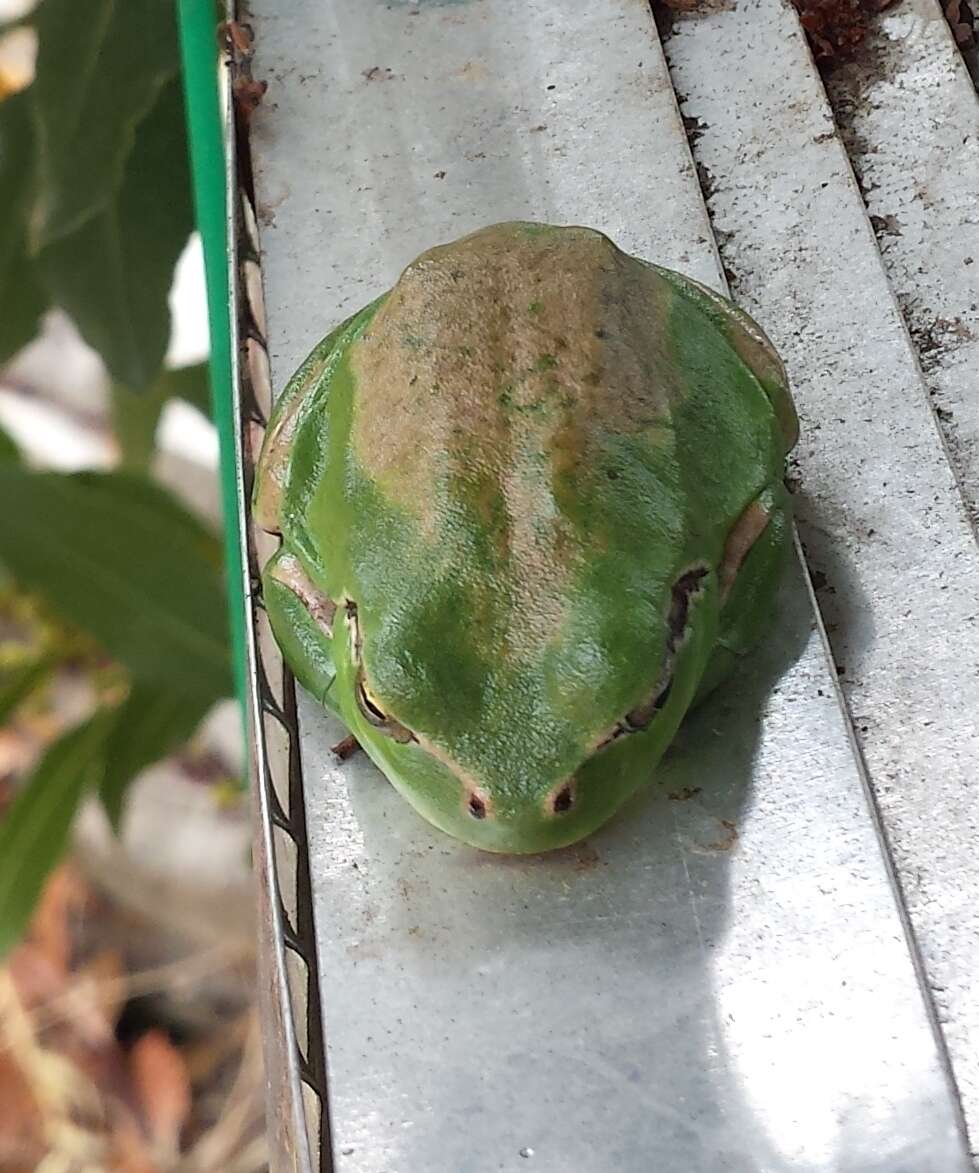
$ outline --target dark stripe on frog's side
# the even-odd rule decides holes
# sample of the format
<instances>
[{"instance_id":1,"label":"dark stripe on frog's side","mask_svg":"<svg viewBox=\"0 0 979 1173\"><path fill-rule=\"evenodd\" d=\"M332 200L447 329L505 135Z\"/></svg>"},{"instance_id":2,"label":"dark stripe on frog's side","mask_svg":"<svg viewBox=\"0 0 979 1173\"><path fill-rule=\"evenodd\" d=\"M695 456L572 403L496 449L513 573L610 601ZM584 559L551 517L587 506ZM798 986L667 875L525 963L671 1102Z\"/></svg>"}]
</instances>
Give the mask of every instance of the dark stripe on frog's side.
<instances>
[{"instance_id":1,"label":"dark stripe on frog's side","mask_svg":"<svg viewBox=\"0 0 979 1173\"><path fill-rule=\"evenodd\" d=\"M739 660L757 644L771 628L781 572L792 550L791 501L784 484L777 482L764 491L749 508L762 510L769 519L741 562L722 609L717 639L711 658L698 687L696 703L704 699L736 666Z\"/></svg>"},{"instance_id":2,"label":"dark stripe on frog's side","mask_svg":"<svg viewBox=\"0 0 979 1173\"><path fill-rule=\"evenodd\" d=\"M328 600L318 595L294 556L281 550L268 561L263 571L263 594L266 610L276 639L302 685L321 703L337 709L337 700L330 695L336 673L333 651L332 618Z\"/></svg>"}]
</instances>

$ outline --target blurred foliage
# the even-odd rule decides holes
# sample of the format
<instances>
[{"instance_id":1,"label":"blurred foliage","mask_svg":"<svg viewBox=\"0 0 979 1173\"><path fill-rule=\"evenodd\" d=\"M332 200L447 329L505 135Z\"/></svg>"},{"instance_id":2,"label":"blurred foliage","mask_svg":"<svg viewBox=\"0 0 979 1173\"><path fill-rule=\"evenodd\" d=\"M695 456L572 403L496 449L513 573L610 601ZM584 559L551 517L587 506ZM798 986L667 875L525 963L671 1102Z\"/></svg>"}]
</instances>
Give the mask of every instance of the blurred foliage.
<instances>
[{"instance_id":1,"label":"blurred foliage","mask_svg":"<svg viewBox=\"0 0 979 1173\"><path fill-rule=\"evenodd\" d=\"M101 354L113 380L135 391L148 389L160 372L170 332L168 297L175 263L193 227L175 15L173 0L89 0L43 0L31 18L39 39L34 83L0 105L0 321L25 297L37 313L53 303L68 310L86 341ZM23 323L25 332L2 339L1 362L30 338L38 322Z\"/></svg>"},{"instance_id":2,"label":"blurred foliage","mask_svg":"<svg viewBox=\"0 0 979 1173\"><path fill-rule=\"evenodd\" d=\"M0 722L35 700L58 670L78 659L80 646L93 650L87 662L109 663L109 688L101 678L89 715L50 744L0 823L0 954L22 933L45 878L64 850L76 808L86 792L97 792L117 826L127 784L141 769L183 745L213 703L232 692L220 544L173 496L149 480L158 420L167 399L177 396L206 411L208 388L205 364L174 371L163 366L171 329L168 299L177 260L193 227L175 9L172 0L43 0L24 21L39 35L35 75L26 89L0 100L0 364L34 338L47 308L62 308L102 359L112 381L112 417L121 455L119 472L66 475L29 469L19 458L15 443L0 435Z\"/></svg>"}]
</instances>

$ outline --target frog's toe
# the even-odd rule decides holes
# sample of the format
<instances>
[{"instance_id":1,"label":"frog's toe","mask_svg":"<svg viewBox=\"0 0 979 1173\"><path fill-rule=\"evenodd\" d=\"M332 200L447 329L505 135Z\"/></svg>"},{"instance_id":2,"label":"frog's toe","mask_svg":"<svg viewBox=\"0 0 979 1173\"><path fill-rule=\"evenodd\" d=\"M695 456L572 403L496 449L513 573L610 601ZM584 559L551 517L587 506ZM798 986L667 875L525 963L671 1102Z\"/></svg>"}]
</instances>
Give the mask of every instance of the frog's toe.
<instances>
[{"instance_id":1,"label":"frog's toe","mask_svg":"<svg viewBox=\"0 0 979 1173\"><path fill-rule=\"evenodd\" d=\"M323 704L326 700L336 675L333 651L333 626L337 608L335 603L316 586L297 557L283 548L267 564L263 573L263 597L273 632L287 661L300 683Z\"/></svg>"},{"instance_id":2,"label":"frog's toe","mask_svg":"<svg viewBox=\"0 0 979 1173\"><path fill-rule=\"evenodd\" d=\"M780 482L765 490L744 511L728 537L718 575L721 585L723 601L716 644L698 689L696 703L705 698L736 667L738 660L756 644L771 625L780 573L791 541L791 518L790 497Z\"/></svg>"}]
</instances>

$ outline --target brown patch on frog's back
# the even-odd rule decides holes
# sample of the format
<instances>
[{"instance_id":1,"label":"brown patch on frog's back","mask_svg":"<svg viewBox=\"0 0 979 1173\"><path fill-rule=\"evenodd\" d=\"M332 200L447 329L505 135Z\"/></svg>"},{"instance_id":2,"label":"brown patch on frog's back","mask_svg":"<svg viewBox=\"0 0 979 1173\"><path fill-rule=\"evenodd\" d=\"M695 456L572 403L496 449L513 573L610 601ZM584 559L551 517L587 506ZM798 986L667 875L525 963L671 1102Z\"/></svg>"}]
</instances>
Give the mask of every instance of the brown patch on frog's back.
<instances>
[{"instance_id":1,"label":"brown patch on frog's back","mask_svg":"<svg viewBox=\"0 0 979 1173\"><path fill-rule=\"evenodd\" d=\"M580 540L555 499L555 486L570 475L580 482L598 474L598 452L604 437L648 431L669 418L671 404L682 391L670 353L667 326L673 290L656 270L621 252L608 238L590 229L517 224L498 225L423 254L407 268L363 335L351 345L349 359L356 388L352 446L360 466L386 497L412 512L424 537L433 542L440 526L438 499L446 486L467 485L482 517L499 519L493 535L526 636L535 644L560 622L562 600L581 554Z\"/></svg>"}]
</instances>

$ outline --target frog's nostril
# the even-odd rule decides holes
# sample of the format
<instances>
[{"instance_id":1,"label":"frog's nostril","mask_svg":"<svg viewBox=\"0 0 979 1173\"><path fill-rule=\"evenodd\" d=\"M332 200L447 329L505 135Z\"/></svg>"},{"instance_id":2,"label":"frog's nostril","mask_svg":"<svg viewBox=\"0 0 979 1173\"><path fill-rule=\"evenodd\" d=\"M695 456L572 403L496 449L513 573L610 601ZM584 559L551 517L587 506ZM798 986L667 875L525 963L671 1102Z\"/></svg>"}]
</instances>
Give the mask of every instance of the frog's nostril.
<instances>
[{"instance_id":1,"label":"frog's nostril","mask_svg":"<svg viewBox=\"0 0 979 1173\"><path fill-rule=\"evenodd\" d=\"M552 812L555 814L562 814L571 810L574 806L575 796L572 784L569 782L564 785L554 794L551 805Z\"/></svg>"},{"instance_id":2,"label":"frog's nostril","mask_svg":"<svg viewBox=\"0 0 979 1173\"><path fill-rule=\"evenodd\" d=\"M485 818L487 814L487 806L485 800L475 793L471 793L468 800L467 809L472 817L480 820Z\"/></svg>"}]
</instances>

